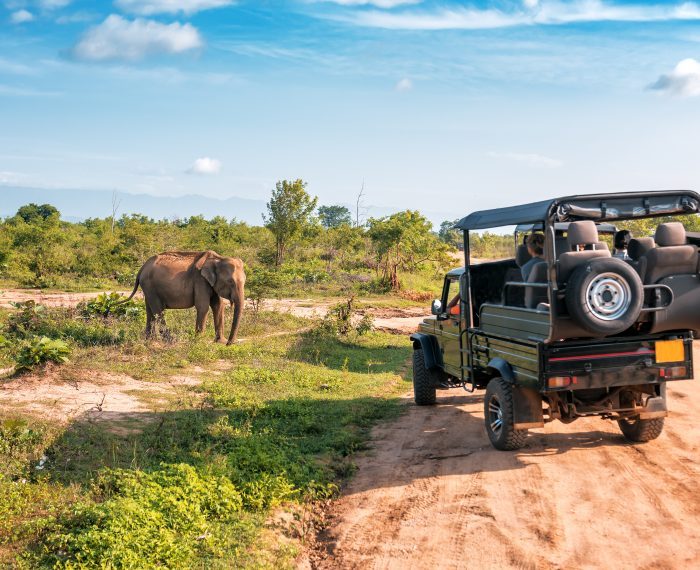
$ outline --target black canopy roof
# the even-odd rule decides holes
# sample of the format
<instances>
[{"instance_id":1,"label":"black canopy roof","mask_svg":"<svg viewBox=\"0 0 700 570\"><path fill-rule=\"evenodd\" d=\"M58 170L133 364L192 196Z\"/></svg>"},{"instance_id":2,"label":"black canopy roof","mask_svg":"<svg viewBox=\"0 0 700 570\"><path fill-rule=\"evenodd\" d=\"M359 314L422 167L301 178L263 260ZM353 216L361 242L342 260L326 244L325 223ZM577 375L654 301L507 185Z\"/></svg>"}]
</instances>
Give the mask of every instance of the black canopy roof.
<instances>
[{"instance_id":1,"label":"black canopy roof","mask_svg":"<svg viewBox=\"0 0 700 570\"><path fill-rule=\"evenodd\" d=\"M585 219L597 221L610 221L622 219L639 218L667 215L699 213L700 209L700 195L690 190L664 190L658 191L634 192L572 196L531 203L523 205L473 212L458 222L454 228L465 230L485 229L511 225L549 221L554 222L564 222Z\"/></svg>"}]
</instances>

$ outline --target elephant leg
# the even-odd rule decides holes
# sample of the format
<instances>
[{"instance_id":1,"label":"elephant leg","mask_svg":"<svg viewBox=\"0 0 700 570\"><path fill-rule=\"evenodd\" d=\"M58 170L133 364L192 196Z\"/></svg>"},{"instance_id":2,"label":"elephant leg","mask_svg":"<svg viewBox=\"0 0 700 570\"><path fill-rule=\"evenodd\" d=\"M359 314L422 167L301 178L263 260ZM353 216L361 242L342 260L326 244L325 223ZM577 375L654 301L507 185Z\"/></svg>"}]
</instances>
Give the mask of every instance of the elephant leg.
<instances>
[{"instance_id":1,"label":"elephant leg","mask_svg":"<svg viewBox=\"0 0 700 570\"><path fill-rule=\"evenodd\" d=\"M207 317L209 306L207 305L202 306L198 305L196 307L196 324L195 331L198 335L203 332L206 326Z\"/></svg>"},{"instance_id":2,"label":"elephant leg","mask_svg":"<svg viewBox=\"0 0 700 570\"><path fill-rule=\"evenodd\" d=\"M165 314L163 310L157 317L158 326L160 334L163 340L167 342L172 342L173 338L171 333L166 324Z\"/></svg>"},{"instance_id":3,"label":"elephant leg","mask_svg":"<svg viewBox=\"0 0 700 570\"><path fill-rule=\"evenodd\" d=\"M146 325L145 336L149 339L153 338L155 330L155 317L152 311L148 302L146 302Z\"/></svg>"},{"instance_id":4,"label":"elephant leg","mask_svg":"<svg viewBox=\"0 0 700 570\"><path fill-rule=\"evenodd\" d=\"M213 294L211 298L210 305L212 310L215 330L215 341L218 342L225 343L223 326L224 328L224 302L217 294Z\"/></svg>"}]
</instances>

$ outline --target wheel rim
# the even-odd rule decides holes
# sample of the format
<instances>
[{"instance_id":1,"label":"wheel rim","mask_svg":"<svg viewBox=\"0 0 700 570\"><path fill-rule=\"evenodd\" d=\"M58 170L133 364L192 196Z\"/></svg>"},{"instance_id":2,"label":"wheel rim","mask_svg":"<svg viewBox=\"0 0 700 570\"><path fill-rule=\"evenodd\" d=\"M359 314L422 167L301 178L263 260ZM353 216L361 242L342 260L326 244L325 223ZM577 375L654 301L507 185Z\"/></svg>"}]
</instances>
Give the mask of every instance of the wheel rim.
<instances>
[{"instance_id":1,"label":"wheel rim","mask_svg":"<svg viewBox=\"0 0 700 570\"><path fill-rule=\"evenodd\" d=\"M488 405L489 425L492 432L496 437L500 436L503 426L503 412L500 401L496 395L492 395L489 401Z\"/></svg>"},{"instance_id":2,"label":"wheel rim","mask_svg":"<svg viewBox=\"0 0 700 570\"><path fill-rule=\"evenodd\" d=\"M627 281L619 275L614 273L602 273L595 278L588 286L586 292L586 303L590 312L599 319L605 321L610 321L615 320L623 316L628 310L630 306L632 296L630 287Z\"/></svg>"}]
</instances>

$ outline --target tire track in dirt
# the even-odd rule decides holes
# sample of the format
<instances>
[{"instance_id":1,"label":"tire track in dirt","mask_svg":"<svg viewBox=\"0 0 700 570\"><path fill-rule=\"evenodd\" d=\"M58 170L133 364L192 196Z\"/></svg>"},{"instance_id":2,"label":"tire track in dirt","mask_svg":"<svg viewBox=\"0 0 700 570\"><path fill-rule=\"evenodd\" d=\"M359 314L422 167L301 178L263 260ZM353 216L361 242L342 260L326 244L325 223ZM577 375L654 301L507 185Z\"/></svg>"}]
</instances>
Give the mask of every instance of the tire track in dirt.
<instances>
[{"instance_id":1,"label":"tire track in dirt","mask_svg":"<svg viewBox=\"0 0 700 570\"><path fill-rule=\"evenodd\" d=\"M490 447L483 426L483 406L481 395L468 395L459 389L438 393L437 407L417 407L407 400L406 413L396 422L378 427L374 433L375 449L357 460L359 470L329 514L328 523L308 561L314 569L357 568L393 569L482 568L556 569L613 567L619 569L697 569L700 565L700 426L696 420L700 395L699 381L669 383L669 416L660 439L635 446L623 441L616 423L589 417L567 425L556 422L532 431L524 448L516 452L499 452Z\"/></svg>"}]
</instances>

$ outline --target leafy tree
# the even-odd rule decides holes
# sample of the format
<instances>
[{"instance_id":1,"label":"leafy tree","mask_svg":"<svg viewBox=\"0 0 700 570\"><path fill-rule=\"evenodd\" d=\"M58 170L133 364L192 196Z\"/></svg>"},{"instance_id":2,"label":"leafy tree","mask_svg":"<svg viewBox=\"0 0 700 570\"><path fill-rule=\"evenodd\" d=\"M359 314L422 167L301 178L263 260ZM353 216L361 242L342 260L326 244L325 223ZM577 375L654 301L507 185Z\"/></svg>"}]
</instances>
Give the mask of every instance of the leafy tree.
<instances>
[{"instance_id":1,"label":"leafy tree","mask_svg":"<svg viewBox=\"0 0 700 570\"><path fill-rule=\"evenodd\" d=\"M278 181L267 206L268 215L263 217L266 227L274 234L276 245L275 263L279 266L282 262L287 249L290 243L306 230L313 226L312 216L317 204L317 198L309 195L306 191L306 183L300 179L293 181L284 180Z\"/></svg>"},{"instance_id":2,"label":"leafy tree","mask_svg":"<svg viewBox=\"0 0 700 570\"><path fill-rule=\"evenodd\" d=\"M459 220L449 221L451 220L446 220L441 223L438 233L440 240L455 248L461 249L463 245L462 231L453 228Z\"/></svg>"},{"instance_id":3,"label":"leafy tree","mask_svg":"<svg viewBox=\"0 0 700 570\"><path fill-rule=\"evenodd\" d=\"M26 223L31 223L38 220L46 220L51 217L60 218L60 213L57 208L49 204L38 205L31 202L30 204L20 207L17 212L16 216L20 217Z\"/></svg>"},{"instance_id":4,"label":"leafy tree","mask_svg":"<svg viewBox=\"0 0 700 570\"><path fill-rule=\"evenodd\" d=\"M368 222L369 228L368 234L376 249L378 265L382 272L382 277L393 290L398 290L401 286L398 277L398 270L406 270L413 271L419 269L423 263L428 261L445 262L444 257L448 248L447 244L439 240L432 230L432 223L417 211L406 210L389 216L378 219L370 218Z\"/></svg>"},{"instance_id":5,"label":"leafy tree","mask_svg":"<svg viewBox=\"0 0 700 570\"><path fill-rule=\"evenodd\" d=\"M318 214L321 224L327 229L340 227L342 225L350 225L352 221L351 214L347 207L339 205L332 205L330 206L321 206L318 210Z\"/></svg>"}]
</instances>

